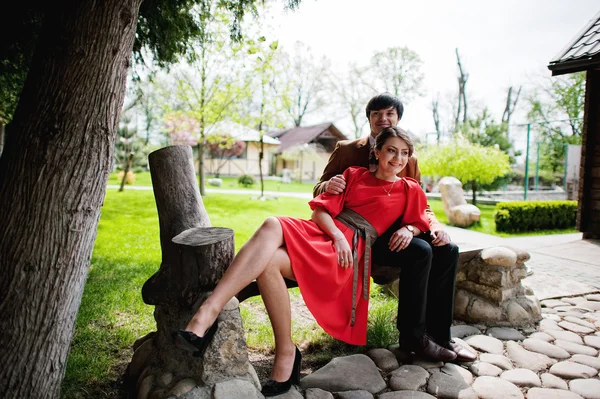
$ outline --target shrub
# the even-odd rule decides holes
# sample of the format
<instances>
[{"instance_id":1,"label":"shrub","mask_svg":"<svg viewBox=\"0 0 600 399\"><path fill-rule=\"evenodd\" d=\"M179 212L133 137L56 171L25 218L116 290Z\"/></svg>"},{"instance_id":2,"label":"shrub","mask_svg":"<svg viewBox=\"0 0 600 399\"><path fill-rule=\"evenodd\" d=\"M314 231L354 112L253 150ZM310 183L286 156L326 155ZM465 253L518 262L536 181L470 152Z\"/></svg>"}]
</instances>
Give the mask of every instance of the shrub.
<instances>
[{"instance_id":1,"label":"shrub","mask_svg":"<svg viewBox=\"0 0 600 399\"><path fill-rule=\"evenodd\" d=\"M531 231L549 229L559 229L574 228L576 223L577 207L577 201L520 201L518 202L501 202L496 205L495 221L496 225L496 231L501 232L514 232Z\"/></svg>"},{"instance_id":2,"label":"shrub","mask_svg":"<svg viewBox=\"0 0 600 399\"><path fill-rule=\"evenodd\" d=\"M134 184L136 179L134 172L128 170L126 180L126 184ZM121 182L123 178L124 174L124 171L122 170L117 173L117 178L119 182Z\"/></svg>"},{"instance_id":3,"label":"shrub","mask_svg":"<svg viewBox=\"0 0 600 399\"><path fill-rule=\"evenodd\" d=\"M250 175L246 174L245 174L238 176L238 184L243 186L246 187L252 186L255 182L254 177Z\"/></svg>"}]
</instances>

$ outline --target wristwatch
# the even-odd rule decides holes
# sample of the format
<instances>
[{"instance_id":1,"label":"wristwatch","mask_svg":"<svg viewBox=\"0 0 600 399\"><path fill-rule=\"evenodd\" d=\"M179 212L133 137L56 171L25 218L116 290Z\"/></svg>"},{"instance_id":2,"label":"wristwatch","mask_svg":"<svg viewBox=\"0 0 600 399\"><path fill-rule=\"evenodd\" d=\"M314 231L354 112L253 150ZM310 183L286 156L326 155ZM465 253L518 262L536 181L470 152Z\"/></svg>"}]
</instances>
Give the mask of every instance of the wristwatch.
<instances>
[{"instance_id":1,"label":"wristwatch","mask_svg":"<svg viewBox=\"0 0 600 399\"><path fill-rule=\"evenodd\" d=\"M412 233L414 237L415 232L414 231L414 227L411 225L407 225L404 227L406 227L408 231Z\"/></svg>"}]
</instances>

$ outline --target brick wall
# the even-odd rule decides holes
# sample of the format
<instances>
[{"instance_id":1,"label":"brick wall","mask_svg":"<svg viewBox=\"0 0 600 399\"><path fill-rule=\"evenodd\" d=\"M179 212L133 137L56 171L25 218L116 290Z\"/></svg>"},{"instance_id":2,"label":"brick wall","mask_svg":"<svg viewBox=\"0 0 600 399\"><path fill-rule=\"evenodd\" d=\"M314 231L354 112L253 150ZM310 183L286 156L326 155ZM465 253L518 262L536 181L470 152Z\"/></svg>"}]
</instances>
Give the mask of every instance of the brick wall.
<instances>
[{"instance_id":1,"label":"brick wall","mask_svg":"<svg viewBox=\"0 0 600 399\"><path fill-rule=\"evenodd\" d=\"M579 197L577 223L577 227L583 234L584 238L600 238L600 69L587 70L585 110L582 145L582 152L579 187Z\"/></svg>"}]
</instances>

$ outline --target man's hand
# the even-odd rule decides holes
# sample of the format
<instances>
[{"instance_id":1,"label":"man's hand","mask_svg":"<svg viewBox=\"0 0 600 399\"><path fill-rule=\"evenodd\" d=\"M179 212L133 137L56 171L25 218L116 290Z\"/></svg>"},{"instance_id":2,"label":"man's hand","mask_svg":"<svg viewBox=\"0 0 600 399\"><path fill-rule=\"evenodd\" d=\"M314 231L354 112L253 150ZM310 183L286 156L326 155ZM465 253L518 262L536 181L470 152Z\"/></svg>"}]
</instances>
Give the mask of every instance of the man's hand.
<instances>
[{"instance_id":1,"label":"man's hand","mask_svg":"<svg viewBox=\"0 0 600 399\"><path fill-rule=\"evenodd\" d=\"M442 230L439 230L435 231L431 231L432 245L437 246L443 246L449 244L451 240L449 235L446 231Z\"/></svg>"},{"instance_id":2,"label":"man's hand","mask_svg":"<svg viewBox=\"0 0 600 399\"><path fill-rule=\"evenodd\" d=\"M346 186L346 182L344 176L340 174L333 176L327 183L325 192L336 195L340 194L344 192Z\"/></svg>"},{"instance_id":3,"label":"man's hand","mask_svg":"<svg viewBox=\"0 0 600 399\"><path fill-rule=\"evenodd\" d=\"M403 227L393 233L388 244L390 250L398 252L406 248L411 242L413 237L413 233L408 230L404 225Z\"/></svg>"}]
</instances>

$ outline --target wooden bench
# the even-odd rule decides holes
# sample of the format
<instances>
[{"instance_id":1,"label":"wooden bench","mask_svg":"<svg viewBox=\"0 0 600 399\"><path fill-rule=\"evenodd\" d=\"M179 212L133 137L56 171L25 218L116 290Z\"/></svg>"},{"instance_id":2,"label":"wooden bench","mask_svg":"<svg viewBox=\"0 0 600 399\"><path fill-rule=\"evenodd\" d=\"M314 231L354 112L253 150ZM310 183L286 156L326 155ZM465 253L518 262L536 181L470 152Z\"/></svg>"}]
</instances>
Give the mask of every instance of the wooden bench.
<instances>
[{"instance_id":1,"label":"wooden bench","mask_svg":"<svg viewBox=\"0 0 600 399\"><path fill-rule=\"evenodd\" d=\"M381 285L387 285L399 278L399 269L393 267L373 264L371 270L371 277L376 284ZM255 280L239 292L236 296L240 303L251 297L260 295L260 291ZM483 248L478 248L468 247L464 250L460 248L459 253L458 265L463 264L468 262L476 256ZM293 288L298 287L298 282L284 278L287 288Z\"/></svg>"}]
</instances>

